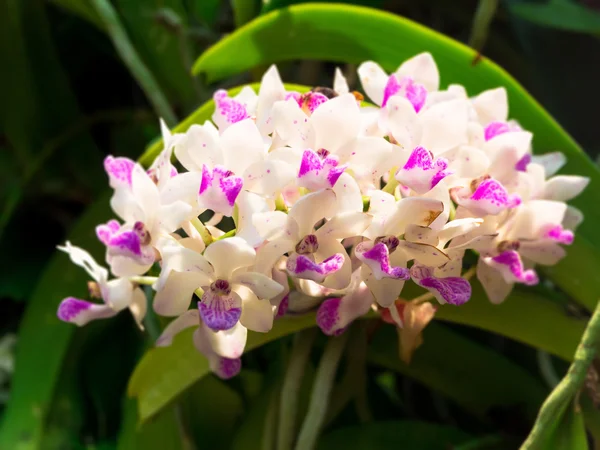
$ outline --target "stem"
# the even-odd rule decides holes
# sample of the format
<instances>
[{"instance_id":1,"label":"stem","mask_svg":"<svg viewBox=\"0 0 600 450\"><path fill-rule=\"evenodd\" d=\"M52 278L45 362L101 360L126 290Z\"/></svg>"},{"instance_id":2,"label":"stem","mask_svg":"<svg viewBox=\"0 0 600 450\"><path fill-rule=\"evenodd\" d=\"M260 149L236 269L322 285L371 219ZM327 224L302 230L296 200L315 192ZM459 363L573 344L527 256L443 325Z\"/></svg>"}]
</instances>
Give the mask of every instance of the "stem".
<instances>
[{"instance_id":1,"label":"stem","mask_svg":"<svg viewBox=\"0 0 600 450\"><path fill-rule=\"evenodd\" d=\"M316 327L299 333L295 337L290 357L290 361L286 371L281 392L279 426L277 437L277 450L286 450L291 449L293 445L299 393L302 382L304 371L309 359L311 349L317 333Z\"/></svg>"},{"instance_id":2,"label":"stem","mask_svg":"<svg viewBox=\"0 0 600 450\"><path fill-rule=\"evenodd\" d=\"M191 223L198 232L200 235L205 245L208 246L213 241L213 237L203 223L196 217L190 221Z\"/></svg>"},{"instance_id":3,"label":"stem","mask_svg":"<svg viewBox=\"0 0 600 450\"><path fill-rule=\"evenodd\" d=\"M498 0L479 0L479 2L473 21L469 42L469 46L478 51L479 53L481 51L487 39L490 26L497 9L498 4Z\"/></svg>"},{"instance_id":4,"label":"stem","mask_svg":"<svg viewBox=\"0 0 600 450\"><path fill-rule=\"evenodd\" d=\"M131 282L143 285L151 285L155 283L158 279L158 277L146 276L132 276L128 278Z\"/></svg>"},{"instance_id":5,"label":"stem","mask_svg":"<svg viewBox=\"0 0 600 450\"><path fill-rule=\"evenodd\" d=\"M395 174L398 168L394 167L389 171L389 175L387 184L383 187L382 191L383 191L392 195L396 194L395 193L395 190L399 183L395 178Z\"/></svg>"},{"instance_id":6,"label":"stem","mask_svg":"<svg viewBox=\"0 0 600 450\"><path fill-rule=\"evenodd\" d=\"M343 352L348 336L348 332L341 335L330 339L326 346L317 371L310 400L309 408L301 429L295 449L298 450L310 450L314 449L318 437L327 412L327 407L337 368Z\"/></svg>"},{"instance_id":7,"label":"stem","mask_svg":"<svg viewBox=\"0 0 600 450\"><path fill-rule=\"evenodd\" d=\"M520 450L539 449L547 437L546 431L552 428L556 421L576 395L585 380L588 369L596 354L598 344L600 340L600 302L599 302L585 330L580 343L575 353L573 362L565 376L546 399L541 408L533 428L527 439L522 446Z\"/></svg>"},{"instance_id":8,"label":"stem","mask_svg":"<svg viewBox=\"0 0 600 450\"><path fill-rule=\"evenodd\" d=\"M152 74L141 59L136 50L130 41L125 29L120 21L117 13L109 0L91 0L91 2L102 21L105 26L106 30L114 45L117 52L152 104L155 110L169 125L173 125L177 122L177 118L170 105Z\"/></svg>"},{"instance_id":9,"label":"stem","mask_svg":"<svg viewBox=\"0 0 600 450\"><path fill-rule=\"evenodd\" d=\"M146 296L147 304L147 311L145 316L143 320L143 325L149 336L151 341L151 345L153 345L161 334L161 328L156 315L153 310L152 303L153 292L150 286L145 286L143 290Z\"/></svg>"}]
</instances>

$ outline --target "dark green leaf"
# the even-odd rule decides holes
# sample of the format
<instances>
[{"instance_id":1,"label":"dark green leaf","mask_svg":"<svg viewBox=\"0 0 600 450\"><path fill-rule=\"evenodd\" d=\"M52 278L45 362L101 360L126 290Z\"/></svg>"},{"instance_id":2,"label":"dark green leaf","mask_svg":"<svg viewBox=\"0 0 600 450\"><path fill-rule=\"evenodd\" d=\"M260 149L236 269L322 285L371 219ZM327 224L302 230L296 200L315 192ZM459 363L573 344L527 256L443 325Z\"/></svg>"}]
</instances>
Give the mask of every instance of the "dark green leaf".
<instances>
[{"instance_id":1,"label":"dark green leaf","mask_svg":"<svg viewBox=\"0 0 600 450\"><path fill-rule=\"evenodd\" d=\"M600 33L600 14L590 8L571 0L550 0L542 3L522 1L511 1L507 2L510 11L516 15L524 19L545 27L550 27L568 31L595 34Z\"/></svg>"},{"instance_id":2,"label":"dark green leaf","mask_svg":"<svg viewBox=\"0 0 600 450\"><path fill-rule=\"evenodd\" d=\"M329 450L345 449L361 450L405 448L412 450L446 450L456 445L463 443L469 439L469 435L454 427L414 421L374 422L373 423L357 426L343 428L332 431L321 438L318 444L318 449Z\"/></svg>"},{"instance_id":3,"label":"dark green leaf","mask_svg":"<svg viewBox=\"0 0 600 450\"><path fill-rule=\"evenodd\" d=\"M502 355L455 332L443 325L432 323L425 330L423 336L424 344L415 351L412 362L408 365L399 359L396 334L393 326L387 326L376 334L369 348L369 361L407 375L450 398L469 411L481 417L495 407L517 407L523 410L527 418L533 419L547 392L540 382L525 370Z\"/></svg>"},{"instance_id":4,"label":"dark green leaf","mask_svg":"<svg viewBox=\"0 0 600 450\"><path fill-rule=\"evenodd\" d=\"M173 343L168 347L155 348L146 353L136 368L129 382L128 395L137 397L141 422L148 419L195 382L209 373L208 361L196 349L192 341L193 329L187 329L175 336ZM276 321L272 330L268 334L249 332L246 352L284 336L314 325L314 314L304 317L280 319Z\"/></svg>"}]
</instances>

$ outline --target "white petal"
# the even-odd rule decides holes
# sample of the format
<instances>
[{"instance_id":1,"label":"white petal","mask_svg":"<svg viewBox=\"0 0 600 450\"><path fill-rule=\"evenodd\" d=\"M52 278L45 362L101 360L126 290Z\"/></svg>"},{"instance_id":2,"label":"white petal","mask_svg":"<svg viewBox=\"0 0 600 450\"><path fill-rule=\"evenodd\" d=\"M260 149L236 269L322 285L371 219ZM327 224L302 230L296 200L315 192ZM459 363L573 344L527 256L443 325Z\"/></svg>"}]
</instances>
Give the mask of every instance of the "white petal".
<instances>
[{"instance_id":1,"label":"white petal","mask_svg":"<svg viewBox=\"0 0 600 450\"><path fill-rule=\"evenodd\" d=\"M566 250L556 242L548 240L538 240L540 241L528 242L522 242L519 249L519 253L524 257L538 264L547 265L556 265L560 260L566 256Z\"/></svg>"},{"instance_id":2,"label":"white petal","mask_svg":"<svg viewBox=\"0 0 600 450\"><path fill-rule=\"evenodd\" d=\"M163 205L159 208L158 213L160 227L164 232L169 233L173 232L182 227L182 222L187 221L196 216L193 213L191 205L182 201L177 201L166 205Z\"/></svg>"},{"instance_id":3,"label":"white petal","mask_svg":"<svg viewBox=\"0 0 600 450\"><path fill-rule=\"evenodd\" d=\"M480 257L477 267L477 277L481 283L491 303L496 304L502 303L511 292L513 284L505 282L500 272L487 265Z\"/></svg>"},{"instance_id":4,"label":"white petal","mask_svg":"<svg viewBox=\"0 0 600 450\"><path fill-rule=\"evenodd\" d=\"M336 205L336 194L331 190L321 190L321 191L310 193L300 198L289 211L288 216L296 222L298 226L298 233L300 237L313 233L314 225L323 218L334 216Z\"/></svg>"},{"instance_id":5,"label":"white petal","mask_svg":"<svg viewBox=\"0 0 600 450\"><path fill-rule=\"evenodd\" d=\"M199 172L186 172L172 177L164 184L160 190L160 200L162 204L168 204L179 200L195 206L203 173Z\"/></svg>"},{"instance_id":6,"label":"white petal","mask_svg":"<svg viewBox=\"0 0 600 450\"><path fill-rule=\"evenodd\" d=\"M232 359L239 358L243 353L246 344L247 336L247 328L238 322L234 327L228 330L218 331L217 332L213 331L207 327L201 327L214 352L221 357Z\"/></svg>"},{"instance_id":7,"label":"white petal","mask_svg":"<svg viewBox=\"0 0 600 450\"><path fill-rule=\"evenodd\" d=\"M495 121L506 122L508 115L508 103L507 94L505 88L497 88L485 91L472 99L472 102L478 115L478 118L481 124L486 125Z\"/></svg>"},{"instance_id":8,"label":"white petal","mask_svg":"<svg viewBox=\"0 0 600 450\"><path fill-rule=\"evenodd\" d=\"M199 314L197 308L187 311L169 323L166 328L165 328L156 342L156 346L163 347L171 345L174 336L185 329L195 326L198 327L200 323Z\"/></svg>"},{"instance_id":9,"label":"white petal","mask_svg":"<svg viewBox=\"0 0 600 450\"><path fill-rule=\"evenodd\" d=\"M68 254L73 263L83 268L93 280L99 283L105 283L108 277L108 273L107 269L100 266L88 252L79 247L74 246L68 241L66 241L65 246L57 246L58 249Z\"/></svg>"},{"instance_id":10,"label":"white petal","mask_svg":"<svg viewBox=\"0 0 600 450\"><path fill-rule=\"evenodd\" d=\"M368 61L361 64L358 68L358 75L364 90L367 95L373 102L379 106L382 105L385 86L389 77L381 67L376 62Z\"/></svg>"},{"instance_id":11,"label":"white petal","mask_svg":"<svg viewBox=\"0 0 600 450\"><path fill-rule=\"evenodd\" d=\"M454 238L468 233L478 228L483 223L483 219L477 218L464 218L462 219L456 219L446 224L440 232L438 236L440 241L440 247L444 247L448 242Z\"/></svg>"},{"instance_id":12,"label":"white petal","mask_svg":"<svg viewBox=\"0 0 600 450\"><path fill-rule=\"evenodd\" d=\"M549 177L553 175L565 165L567 160L564 154L560 152L553 152L545 154L532 156L532 162L540 165L544 167L546 177Z\"/></svg>"},{"instance_id":13,"label":"white petal","mask_svg":"<svg viewBox=\"0 0 600 450\"><path fill-rule=\"evenodd\" d=\"M442 156L448 159L449 163L449 167L455 174L458 178L476 178L484 174L490 164L490 160L483 151L478 148L469 146L461 146L457 148L443 153Z\"/></svg>"},{"instance_id":14,"label":"white petal","mask_svg":"<svg viewBox=\"0 0 600 450\"><path fill-rule=\"evenodd\" d=\"M396 207L394 211L389 217L385 224L385 235L393 235L397 236L403 234L407 225L412 224L428 226L435 220L444 209L442 201L423 197L409 197L401 200L396 203Z\"/></svg>"},{"instance_id":15,"label":"white petal","mask_svg":"<svg viewBox=\"0 0 600 450\"><path fill-rule=\"evenodd\" d=\"M410 151L421 141L422 135L422 128L418 120L418 116L414 109L413 105L404 97L395 95L391 97L386 105L385 109L387 112L387 122L386 126L397 143L404 148Z\"/></svg>"},{"instance_id":16,"label":"white petal","mask_svg":"<svg viewBox=\"0 0 600 450\"><path fill-rule=\"evenodd\" d=\"M404 285L405 281L400 279L384 278L378 281L367 266L363 266L361 269L365 282L373 294L378 304L383 307L389 307L400 295ZM390 264L395 267L406 267L407 263L406 257L401 249L397 249L392 253L390 255Z\"/></svg>"},{"instance_id":17,"label":"white petal","mask_svg":"<svg viewBox=\"0 0 600 450\"><path fill-rule=\"evenodd\" d=\"M240 323L248 329L257 332L265 333L271 330L273 324L274 314L274 308L267 299L260 299L248 289L241 289L237 291L242 298L242 314L240 318Z\"/></svg>"},{"instance_id":18,"label":"white petal","mask_svg":"<svg viewBox=\"0 0 600 450\"><path fill-rule=\"evenodd\" d=\"M137 163L132 172L132 192L135 199L144 214L144 223L148 226L154 221L160 204L159 196L157 187L143 168Z\"/></svg>"},{"instance_id":19,"label":"white petal","mask_svg":"<svg viewBox=\"0 0 600 450\"><path fill-rule=\"evenodd\" d=\"M272 115L273 106L277 101L281 101L285 99L286 91L275 65L272 65L265 73L262 78L258 96L258 101L256 110L257 124L263 135L271 134L274 130L273 113Z\"/></svg>"},{"instance_id":20,"label":"white petal","mask_svg":"<svg viewBox=\"0 0 600 450\"><path fill-rule=\"evenodd\" d=\"M93 320L107 318L115 316L118 313L108 305L104 304L96 304L72 297L68 297L61 302L58 308L57 315L60 320L82 326Z\"/></svg>"},{"instance_id":21,"label":"white petal","mask_svg":"<svg viewBox=\"0 0 600 450\"><path fill-rule=\"evenodd\" d=\"M238 216L236 236L246 240L250 246L256 248L263 242L267 233L262 227L262 222L256 225L255 218L258 215L275 213L271 209L269 202L259 195L245 191L241 191L236 201L238 208ZM279 223L275 225L273 230L277 230L283 225ZM283 217L284 224L288 217L283 213Z\"/></svg>"},{"instance_id":22,"label":"white petal","mask_svg":"<svg viewBox=\"0 0 600 450\"><path fill-rule=\"evenodd\" d=\"M535 239L540 238L545 231L547 231L547 226L561 225L566 209L566 204L560 201L538 200L534 200L521 205L518 210L512 226L506 235L506 239Z\"/></svg>"},{"instance_id":23,"label":"white petal","mask_svg":"<svg viewBox=\"0 0 600 450\"><path fill-rule=\"evenodd\" d=\"M360 236L371 223L372 221L372 216L366 213L358 212L352 212L341 214L335 216L316 231L316 235L320 244L323 240L340 239L356 236Z\"/></svg>"},{"instance_id":24,"label":"white petal","mask_svg":"<svg viewBox=\"0 0 600 450\"><path fill-rule=\"evenodd\" d=\"M417 55L410 59L403 62L396 72L400 76L409 76L416 82L424 85L427 90L431 92L439 90L439 71L431 53L426 52Z\"/></svg>"},{"instance_id":25,"label":"white petal","mask_svg":"<svg viewBox=\"0 0 600 450\"><path fill-rule=\"evenodd\" d=\"M384 173L383 170L388 169L387 164L392 151L392 145L384 139L377 137L365 137L358 137L342 148L337 153L341 163L349 163L349 168L357 179L366 179L374 181L379 179Z\"/></svg>"},{"instance_id":26,"label":"white petal","mask_svg":"<svg viewBox=\"0 0 600 450\"><path fill-rule=\"evenodd\" d=\"M360 111L355 98L352 94L345 94L334 98L320 105L311 116L310 121L315 133L314 151L323 148L334 153L341 147L349 142L358 135L361 120Z\"/></svg>"},{"instance_id":27,"label":"white petal","mask_svg":"<svg viewBox=\"0 0 600 450\"><path fill-rule=\"evenodd\" d=\"M360 187L354 178L347 173L342 173L333 188L336 198L336 209L328 213L328 215L352 212L362 212L363 208L363 202Z\"/></svg>"},{"instance_id":28,"label":"white petal","mask_svg":"<svg viewBox=\"0 0 600 450\"><path fill-rule=\"evenodd\" d=\"M236 175L241 176L250 165L263 159L266 155L263 139L254 121L250 119L246 119L233 124L226 129L221 136L221 147L223 154L225 167Z\"/></svg>"},{"instance_id":29,"label":"white petal","mask_svg":"<svg viewBox=\"0 0 600 450\"><path fill-rule=\"evenodd\" d=\"M422 136L420 144L432 152L436 155L446 150L467 142L468 105L468 101L464 100L450 100L452 101L443 102L433 106L420 114L420 123L422 127Z\"/></svg>"},{"instance_id":30,"label":"white petal","mask_svg":"<svg viewBox=\"0 0 600 450\"><path fill-rule=\"evenodd\" d=\"M444 252L431 245L425 244L421 244L405 241L400 241L399 247L405 252L409 260L413 259L422 264L431 267L438 267L448 262L450 259Z\"/></svg>"},{"instance_id":31,"label":"white petal","mask_svg":"<svg viewBox=\"0 0 600 450\"><path fill-rule=\"evenodd\" d=\"M243 272L243 271L234 274L230 282L239 284L249 289L260 299L264 299L268 300L280 294L284 290L284 286L275 281L269 276L256 272Z\"/></svg>"},{"instance_id":32,"label":"white petal","mask_svg":"<svg viewBox=\"0 0 600 450\"><path fill-rule=\"evenodd\" d=\"M142 275L148 271L151 268L152 264L140 264L128 256L115 255L111 256L107 256L107 261L110 266L112 274L118 277L127 277L131 276Z\"/></svg>"},{"instance_id":33,"label":"white petal","mask_svg":"<svg viewBox=\"0 0 600 450\"><path fill-rule=\"evenodd\" d=\"M586 177L570 175L558 175L547 180L544 191L544 198L550 200L562 201L565 202L570 200L579 195L585 188L588 184L590 180Z\"/></svg>"},{"instance_id":34,"label":"white petal","mask_svg":"<svg viewBox=\"0 0 600 450\"><path fill-rule=\"evenodd\" d=\"M293 181L297 173L294 167L285 162L277 160L268 160L264 161L259 161L249 166L244 175L244 188L252 192L265 196L272 197L287 185Z\"/></svg>"},{"instance_id":35,"label":"white petal","mask_svg":"<svg viewBox=\"0 0 600 450\"><path fill-rule=\"evenodd\" d=\"M407 241L411 242L431 245L435 247L438 246L439 239L438 238L438 232L431 229L431 228L423 226L413 224L409 224L405 229L404 238ZM441 244L440 247L444 247Z\"/></svg>"},{"instance_id":36,"label":"white petal","mask_svg":"<svg viewBox=\"0 0 600 450\"><path fill-rule=\"evenodd\" d=\"M334 77L333 88L336 93L340 94L344 94L349 92L349 87L346 79L340 69L336 67Z\"/></svg>"},{"instance_id":37,"label":"white petal","mask_svg":"<svg viewBox=\"0 0 600 450\"><path fill-rule=\"evenodd\" d=\"M175 153L176 157L183 166L190 171L201 171L204 164L210 167L223 164L223 157L219 145L219 135L218 131L213 124L208 121L203 125L193 124L179 141L175 147Z\"/></svg>"},{"instance_id":38,"label":"white petal","mask_svg":"<svg viewBox=\"0 0 600 450\"><path fill-rule=\"evenodd\" d=\"M253 266L256 256L255 250L244 240L238 237L233 237L224 239L214 242L207 247L204 254L205 258L210 262L214 269L216 279L220 279L229 280L234 271L240 268Z\"/></svg>"},{"instance_id":39,"label":"white petal","mask_svg":"<svg viewBox=\"0 0 600 450\"><path fill-rule=\"evenodd\" d=\"M189 307L194 291L201 286L206 285L203 279L198 276L198 273L192 272L183 272L171 271L169 274L163 287L156 293L153 304L153 308L156 313L162 316L178 316L184 313Z\"/></svg>"},{"instance_id":40,"label":"white petal","mask_svg":"<svg viewBox=\"0 0 600 450\"><path fill-rule=\"evenodd\" d=\"M141 330L145 329L143 328L142 322L146 314L147 310L147 300L145 295L141 288L138 287L133 290L131 304L129 305L129 309L136 323Z\"/></svg>"},{"instance_id":41,"label":"white petal","mask_svg":"<svg viewBox=\"0 0 600 450\"><path fill-rule=\"evenodd\" d=\"M264 240L272 240L284 234L285 233L288 220L288 215L281 211L269 211L265 212L260 212L252 214L252 222L253 226ZM293 239L300 239L301 236L297 236L295 233L291 233L290 238Z\"/></svg>"},{"instance_id":42,"label":"white petal","mask_svg":"<svg viewBox=\"0 0 600 450\"><path fill-rule=\"evenodd\" d=\"M583 213L578 209L572 206L568 205L563 220L562 224L564 228L570 230L575 231L578 226L580 225L584 218Z\"/></svg>"},{"instance_id":43,"label":"white petal","mask_svg":"<svg viewBox=\"0 0 600 450\"><path fill-rule=\"evenodd\" d=\"M261 273L270 274L273 268L279 260L284 254L293 251L297 242L286 239L277 239L267 243L258 250L254 270Z\"/></svg>"},{"instance_id":44,"label":"white petal","mask_svg":"<svg viewBox=\"0 0 600 450\"><path fill-rule=\"evenodd\" d=\"M100 286L101 288L103 300L113 308L117 312L127 308L132 303L133 297L133 285L128 279L122 278L118 278L110 281L105 284Z\"/></svg>"},{"instance_id":45,"label":"white petal","mask_svg":"<svg viewBox=\"0 0 600 450\"><path fill-rule=\"evenodd\" d=\"M314 141L314 132L305 113L304 113L292 98L284 102L276 102L273 108L273 116L274 130L281 142L281 146L288 145L292 147L303 148L312 148Z\"/></svg>"}]
</instances>

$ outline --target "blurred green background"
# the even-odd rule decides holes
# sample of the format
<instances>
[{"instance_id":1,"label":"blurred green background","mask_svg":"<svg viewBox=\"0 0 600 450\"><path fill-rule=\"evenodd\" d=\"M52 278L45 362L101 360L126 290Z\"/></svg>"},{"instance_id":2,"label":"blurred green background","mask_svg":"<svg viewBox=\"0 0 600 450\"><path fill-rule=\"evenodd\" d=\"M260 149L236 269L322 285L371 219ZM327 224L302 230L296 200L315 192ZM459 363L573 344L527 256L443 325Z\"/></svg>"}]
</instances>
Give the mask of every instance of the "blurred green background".
<instances>
[{"instance_id":1,"label":"blurred green background","mask_svg":"<svg viewBox=\"0 0 600 450\"><path fill-rule=\"evenodd\" d=\"M83 211L106 190L107 182L101 162L108 153L136 158L159 133L157 111L136 80L140 79L126 59L136 53L171 106L173 117L165 117L173 126L210 97L215 89L259 80L260 70L210 86L190 75L191 66L202 51L254 17L299 2L287 0L0 0L0 161L0 383L0 417L10 394L13 371L13 349L19 342L19 325L37 283L49 260ZM206 377L164 419L156 420L140 442L135 426L135 410L124 394L129 374L148 343L122 314L116 320L98 323L77 330L67 347L56 346L51 332L44 348L39 348L39 358L61 366L42 426L41 448L227 448L234 443L240 448L250 448L259 427L245 421L248 411L267 409L270 383L275 385L281 366L268 363L279 358L283 346L275 342L249 355L241 378L225 383ZM366 5L401 15L473 46L510 72L563 126L595 161L600 153L599 107L600 101L600 1L553 0L549 2L474 0L358 0L346 3ZM373 369L369 374L369 396L378 408L370 413L383 420L403 419L406 433L421 437L440 433L459 443L458 433L484 437L483 445L465 448L513 448L532 425L526 403L509 408L499 408L479 414L447 398L417 376ZM473 338L506 357L517 361L538 379L536 401L543 397L548 379L565 366L520 344L492 334L456 327L456 339ZM281 63L280 70L284 81L309 85L329 85L335 64L315 61ZM323 446L343 442L357 444L359 437L337 431L339 436L326 436ZM116 51L113 40L117 29L124 32L133 48ZM351 407L336 418L342 424L359 423ZM116 11L111 25L96 9L104 3ZM43 370L28 376L32 386L45 376ZM371 431L384 443L387 429ZM439 424L435 429L424 428L417 420ZM447 327L439 325L431 333L445 334ZM53 283L61 284L60 272L55 269ZM203 405L219 404L211 410Z\"/></svg>"}]
</instances>

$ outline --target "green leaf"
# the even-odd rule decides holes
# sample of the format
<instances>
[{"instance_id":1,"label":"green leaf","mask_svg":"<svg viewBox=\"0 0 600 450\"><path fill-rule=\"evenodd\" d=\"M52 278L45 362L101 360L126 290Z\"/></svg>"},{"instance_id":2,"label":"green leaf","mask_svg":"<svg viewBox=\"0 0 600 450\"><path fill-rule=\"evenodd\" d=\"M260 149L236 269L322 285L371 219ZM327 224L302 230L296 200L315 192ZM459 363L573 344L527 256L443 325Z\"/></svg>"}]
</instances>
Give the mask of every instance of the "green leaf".
<instances>
[{"instance_id":1,"label":"green leaf","mask_svg":"<svg viewBox=\"0 0 600 450\"><path fill-rule=\"evenodd\" d=\"M187 6L190 12L190 16L196 18L208 27L214 27L216 22L217 22L221 0L196 0L189 2Z\"/></svg>"},{"instance_id":2,"label":"green leaf","mask_svg":"<svg viewBox=\"0 0 600 450\"><path fill-rule=\"evenodd\" d=\"M244 406L241 396L227 384L213 375L209 375L199 380L186 394L179 402L189 433L196 443L202 444L202 448L231 448L237 423L244 412Z\"/></svg>"},{"instance_id":3,"label":"green leaf","mask_svg":"<svg viewBox=\"0 0 600 450\"><path fill-rule=\"evenodd\" d=\"M99 29L103 31L104 27L103 22L89 2L78 0L50 0L50 2L65 10L69 11L74 14L91 23Z\"/></svg>"},{"instance_id":4,"label":"green leaf","mask_svg":"<svg viewBox=\"0 0 600 450\"><path fill-rule=\"evenodd\" d=\"M524 369L502 355L455 332L446 326L434 322L427 326L423 334L424 344L415 351L411 364L407 364L400 360L394 326L386 326L377 333L370 344L368 358L370 362L407 375L450 398L470 412L481 417L494 407L503 406L515 406L523 408L526 417L532 421L547 392L541 383Z\"/></svg>"},{"instance_id":5,"label":"green leaf","mask_svg":"<svg viewBox=\"0 0 600 450\"><path fill-rule=\"evenodd\" d=\"M568 256L547 271L559 286L580 303L592 310L600 293L600 283L595 282L600 268L600 240L596 239L597 228L600 224L600 209L591 207L600 196L600 172L575 142L527 92L520 84L500 67L486 58L476 60L477 52L449 38L401 17L372 9L345 5L305 4L278 10L262 16L223 39L200 56L194 66L194 73L206 75L208 81L216 81L260 65L297 59L311 59L340 62L357 63L370 59L378 62L388 71L395 70L402 61L424 51L432 53L439 67L443 84L462 83L472 95L484 90L504 85L507 90L512 117L518 120L524 128L533 132L536 153L558 150L563 151L569 160L563 172L591 177L592 181L584 193L571 203L584 212L586 219L578 230L575 242L568 250Z\"/></svg>"},{"instance_id":6,"label":"green leaf","mask_svg":"<svg viewBox=\"0 0 600 450\"><path fill-rule=\"evenodd\" d=\"M59 302L67 296L77 296L85 298L87 290L86 284L88 277L81 268L68 262L68 256L57 252L51 259L34 292L20 326L16 356L16 369L11 388L11 396L0 430L0 448L10 448L15 450L38 449L44 430L44 422L51 404L54 391L69 344L76 329L74 325L66 324L57 319L56 312ZM85 247L96 257L101 256L101 245L94 234L94 226L110 218L108 196L102 196L80 219L69 235L69 239L76 245Z\"/></svg>"},{"instance_id":7,"label":"green leaf","mask_svg":"<svg viewBox=\"0 0 600 450\"><path fill-rule=\"evenodd\" d=\"M117 450L161 450L165 449L180 450L188 450L182 443L181 439L177 414L174 408L166 408L152 420L138 427L137 409L135 401L131 399L126 399L123 406L124 411L122 424L117 443Z\"/></svg>"},{"instance_id":8,"label":"green leaf","mask_svg":"<svg viewBox=\"0 0 600 450\"><path fill-rule=\"evenodd\" d=\"M337 429L327 434L320 439L317 448L325 450L349 449L360 450L405 448L412 450L446 450L469 440L469 435L454 427L415 421L393 421L388 422L378 422Z\"/></svg>"},{"instance_id":9,"label":"green leaf","mask_svg":"<svg viewBox=\"0 0 600 450\"><path fill-rule=\"evenodd\" d=\"M600 14L590 7L587 7L571 0L550 0L542 3L521 1L516 2L511 0L507 2L510 12L521 18L542 26L555 28L567 31L595 34L600 33Z\"/></svg>"},{"instance_id":10,"label":"green leaf","mask_svg":"<svg viewBox=\"0 0 600 450\"><path fill-rule=\"evenodd\" d=\"M515 288L509 297L501 305L494 305L489 302L479 282L471 280L473 291L471 301L459 307L445 305L439 308L436 314L437 319L468 325L497 333L546 351L569 361L573 359L573 355L586 325L584 320L568 316L565 310L558 304L545 299L525 288ZM560 333L555 332L560 329Z\"/></svg>"},{"instance_id":11,"label":"green leaf","mask_svg":"<svg viewBox=\"0 0 600 450\"><path fill-rule=\"evenodd\" d=\"M233 10L235 26L238 28L250 21L259 13L260 5L260 0L231 0Z\"/></svg>"},{"instance_id":12,"label":"green leaf","mask_svg":"<svg viewBox=\"0 0 600 450\"><path fill-rule=\"evenodd\" d=\"M137 397L140 419L143 423L195 382L209 373L208 360L196 350L192 340L193 329L187 329L175 336L173 343L168 347L154 348L146 353L136 368L129 382L128 395ZM315 315L294 318L283 318L276 321L272 330L268 333L262 333L248 332L246 352L286 335L291 334L315 324Z\"/></svg>"}]
</instances>

